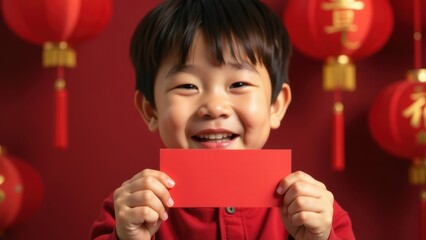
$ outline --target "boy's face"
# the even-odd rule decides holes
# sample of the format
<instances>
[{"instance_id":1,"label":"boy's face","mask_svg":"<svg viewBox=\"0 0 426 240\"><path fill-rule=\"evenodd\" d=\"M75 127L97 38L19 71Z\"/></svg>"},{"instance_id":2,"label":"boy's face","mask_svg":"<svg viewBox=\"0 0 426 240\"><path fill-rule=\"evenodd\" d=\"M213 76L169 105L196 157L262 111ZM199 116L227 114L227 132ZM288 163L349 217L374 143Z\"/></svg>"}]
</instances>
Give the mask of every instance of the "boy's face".
<instances>
[{"instance_id":1,"label":"boy's face","mask_svg":"<svg viewBox=\"0 0 426 240\"><path fill-rule=\"evenodd\" d=\"M271 85L269 75L264 65L253 66L249 61L239 64L228 54L224 52L226 64L220 66L213 64L203 34L197 33L186 66L179 66L176 58L170 57L163 64L158 71L154 86L155 108L140 94L136 93L136 104L140 110L150 130L159 132L165 146L169 148L203 148L236 149L261 149L266 142L271 129L278 128L291 98L289 86L285 83L276 101L271 104Z\"/></svg>"}]
</instances>

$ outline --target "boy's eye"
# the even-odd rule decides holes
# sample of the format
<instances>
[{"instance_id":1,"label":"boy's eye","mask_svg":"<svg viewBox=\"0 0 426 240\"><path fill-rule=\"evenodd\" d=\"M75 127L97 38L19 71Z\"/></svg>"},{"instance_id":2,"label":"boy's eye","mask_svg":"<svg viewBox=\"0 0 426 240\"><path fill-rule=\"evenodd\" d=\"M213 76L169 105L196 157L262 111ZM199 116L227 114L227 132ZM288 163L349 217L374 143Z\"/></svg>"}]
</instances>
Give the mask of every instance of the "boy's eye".
<instances>
[{"instance_id":1,"label":"boy's eye","mask_svg":"<svg viewBox=\"0 0 426 240\"><path fill-rule=\"evenodd\" d=\"M230 87L231 89L234 88L239 88L243 87L248 86L248 84L244 82L234 82L236 83L232 83Z\"/></svg>"},{"instance_id":2,"label":"boy's eye","mask_svg":"<svg viewBox=\"0 0 426 240\"><path fill-rule=\"evenodd\" d=\"M175 88L186 89L198 89L197 86L196 86L193 84L183 84L178 86Z\"/></svg>"}]
</instances>

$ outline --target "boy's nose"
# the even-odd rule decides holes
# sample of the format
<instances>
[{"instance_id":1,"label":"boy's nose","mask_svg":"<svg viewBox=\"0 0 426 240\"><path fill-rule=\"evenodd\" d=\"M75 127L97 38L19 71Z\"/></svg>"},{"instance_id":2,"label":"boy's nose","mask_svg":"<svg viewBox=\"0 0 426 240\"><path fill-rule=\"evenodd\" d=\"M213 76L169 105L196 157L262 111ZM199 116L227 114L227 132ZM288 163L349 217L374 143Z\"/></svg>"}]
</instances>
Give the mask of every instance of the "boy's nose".
<instances>
[{"instance_id":1,"label":"boy's nose","mask_svg":"<svg viewBox=\"0 0 426 240\"><path fill-rule=\"evenodd\" d=\"M231 114L232 109L230 104L226 99L219 97L214 97L216 98L211 98L205 99L204 103L201 105L198 111L198 115L199 117L218 118L222 117L225 118L230 116Z\"/></svg>"}]
</instances>

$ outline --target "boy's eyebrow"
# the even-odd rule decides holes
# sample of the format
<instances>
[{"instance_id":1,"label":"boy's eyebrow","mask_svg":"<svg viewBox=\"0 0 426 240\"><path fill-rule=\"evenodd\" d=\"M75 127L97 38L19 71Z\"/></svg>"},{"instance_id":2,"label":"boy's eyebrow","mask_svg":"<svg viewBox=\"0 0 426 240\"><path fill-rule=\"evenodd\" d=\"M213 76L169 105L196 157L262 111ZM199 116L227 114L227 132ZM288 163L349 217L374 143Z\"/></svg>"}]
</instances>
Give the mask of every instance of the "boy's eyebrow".
<instances>
[{"instance_id":1,"label":"boy's eyebrow","mask_svg":"<svg viewBox=\"0 0 426 240\"><path fill-rule=\"evenodd\" d=\"M176 64L171 68L167 74L167 78L181 72L185 72L192 73L197 71L197 67L195 65L181 64ZM241 62L230 62L225 64L237 70L246 70L258 73L257 69L251 64L247 62L243 61Z\"/></svg>"},{"instance_id":2,"label":"boy's eyebrow","mask_svg":"<svg viewBox=\"0 0 426 240\"><path fill-rule=\"evenodd\" d=\"M236 62L226 63L229 65L234 68L238 70L247 70L252 71L256 73L258 73L257 69L251 63L244 61L240 61L242 62Z\"/></svg>"},{"instance_id":3,"label":"boy's eyebrow","mask_svg":"<svg viewBox=\"0 0 426 240\"><path fill-rule=\"evenodd\" d=\"M182 64L176 64L169 70L166 76L169 77L181 72L187 72L191 73L196 71L196 66L192 65Z\"/></svg>"}]
</instances>

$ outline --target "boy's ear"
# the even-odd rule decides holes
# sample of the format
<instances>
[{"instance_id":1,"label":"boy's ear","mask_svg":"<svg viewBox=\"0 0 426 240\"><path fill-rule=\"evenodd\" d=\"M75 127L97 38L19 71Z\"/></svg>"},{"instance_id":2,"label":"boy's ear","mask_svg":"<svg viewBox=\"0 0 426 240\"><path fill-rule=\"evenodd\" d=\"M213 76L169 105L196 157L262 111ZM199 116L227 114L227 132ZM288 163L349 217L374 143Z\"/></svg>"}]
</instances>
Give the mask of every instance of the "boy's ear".
<instances>
[{"instance_id":1,"label":"boy's ear","mask_svg":"<svg viewBox=\"0 0 426 240\"><path fill-rule=\"evenodd\" d=\"M143 94L142 94L137 90L135 94L134 101L136 107L147 125L149 130L153 132L158 130L158 120L156 110L152 105L145 97Z\"/></svg>"},{"instance_id":2,"label":"boy's ear","mask_svg":"<svg viewBox=\"0 0 426 240\"><path fill-rule=\"evenodd\" d=\"M270 126L272 129L276 129L280 126L281 120L282 120L291 101L291 91L290 86L286 83L284 83L281 90L278 95L275 101L271 104L270 113Z\"/></svg>"}]
</instances>

